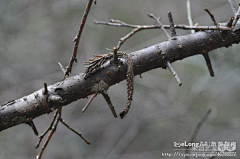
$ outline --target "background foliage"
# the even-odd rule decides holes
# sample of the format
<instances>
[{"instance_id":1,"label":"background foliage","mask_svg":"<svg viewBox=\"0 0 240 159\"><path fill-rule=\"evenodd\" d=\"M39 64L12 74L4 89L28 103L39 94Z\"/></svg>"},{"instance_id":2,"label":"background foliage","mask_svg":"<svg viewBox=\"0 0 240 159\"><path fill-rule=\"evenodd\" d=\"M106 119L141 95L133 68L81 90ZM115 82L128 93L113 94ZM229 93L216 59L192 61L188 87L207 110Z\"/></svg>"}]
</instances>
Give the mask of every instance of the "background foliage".
<instances>
[{"instance_id":1,"label":"background foliage","mask_svg":"<svg viewBox=\"0 0 240 159\"><path fill-rule=\"evenodd\" d=\"M42 158L54 158L58 159L71 158L98 159L103 158L116 159L147 158L151 159L160 158L162 152L172 152L173 146L173 141L183 142L188 141L196 125L208 108L212 107L212 113L201 129L196 141L235 141L239 143L240 137L240 118L239 113L240 75L239 68L240 64L239 45L232 45L234 47L217 49L209 54L215 71L215 77L210 77L202 56L195 56L173 64L183 83L183 87L179 87L169 71L158 69L142 74L143 78L135 77L135 91L131 110L123 120L113 118L107 105L101 96L97 97L85 113L81 115L81 110L87 101L87 99L77 101L64 108L63 116L66 122L77 130L81 131L84 136L92 142L91 146L87 145L77 136L60 124ZM78 31L80 20L86 4L86 0L0 0L0 100L2 104L8 101L19 98L43 87L44 82L52 84L63 79L63 75L57 63L59 61L64 65L68 63L73 45L72 40ZM118 40L131 30L130 29L96 25L93 24L93 19L107 21L112 18L135 24L152 24L153 20L146 16L147 11L160 17L163 23L168 25L167 12L172 11L175 24L187 24L187 14L185 0L152 0L148 1L142 0L103 0L99 0L97 5L92 7L81 39L78 57L78 64L74 64L72 76L85 70L83 63L94 54L103 54L107 52L104 48L111 48L117 44ZM23 124L3 131L0 136L0 158L25 159L35 157L39 151L33 148L38 140L28 125ZM218 22L225 22L233 15L227 0L192 0L192 6L193 22L202 25L212 25L211 19L203 9L207 7L215 16ZM123 45L122 50L129 52L149 46L167 39L161 30L140 31ZM126 81L110 88L109 93L117 112L120 112L125 105L127 100ZM44 132L52 118L52 114L42 116L34 120L39 132ZM183 35L190 33L190 31L178 30L177 35Z\"/></svg>"}]
</instances>

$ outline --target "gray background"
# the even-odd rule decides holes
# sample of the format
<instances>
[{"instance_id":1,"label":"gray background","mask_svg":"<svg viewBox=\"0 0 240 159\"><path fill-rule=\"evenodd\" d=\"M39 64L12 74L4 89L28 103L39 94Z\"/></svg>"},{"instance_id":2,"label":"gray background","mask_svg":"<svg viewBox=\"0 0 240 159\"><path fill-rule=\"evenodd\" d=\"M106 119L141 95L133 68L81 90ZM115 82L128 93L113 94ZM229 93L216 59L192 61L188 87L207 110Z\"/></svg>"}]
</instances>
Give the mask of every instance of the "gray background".
<instances>
[{"instance_id":1,"label":"gray background","mask_svg":"<svg viewBox=\"0 0 240 159\"><path fill-rule=\"evenodd\" d=\"M161 152L173 152L173 141L179 142L188 141L196 125L208 108L212 107L212 113L199 132L196 141L240 141L240 119L239 114L240 74L239 69L240 65L239 44L231 47L218 49L209 53L216 76L212 78L209 74L202 56L197 56L179 61L173 64L183 83L182 87L178 87L176 81L168 70L156 69L143 74L143 78L135 77L135 90L131 110L123 120L114 118L103 98L99 96L95 99L86 112L82 115L81 111L88 99L77 101L63 108L63 117L68 124L81 132L86 138L92 142L91 146L87 145L76 135L60 124L57 130L44 153L43 158L48 159L82 158L87 159L136 159L152 159L163 158ZM27 95L43 87L43 83L53 84L63 79L63 75L57 63L59 60L65 67L69 60L73 45L72 40L78 31L79 25L87 0L0 0L0 99L2 103ZM72 76L85 70L83 63L94 54L102 54L107 53L106 48L111 48L116 45L119 39L128 33L132 29L94 25L93 19L107 21L111 18L134 24L154 24L153 20L146 15L147 12L153 13L157 16L161 16L162 23L168 24L167 12L172 11L175 24L188 24L185 0L98 0L97 5L93 5L88 18L82 37L78 54L78 63L73 66ZM0 132L0 159L22 159L35 158L40 149L35 150L34 146L38 140L28 125L22 124ZM192 14L194 23L201 25L212 25L211 19L203 9L207 7L215 15L217 22L226 22L233 14L226 0L192 0ZM140 49L163 41L167 39L161 30L147 30L136 34L123 45L121 49L128 52ZM127 99L126 82L124 81L110 88L109 94L118 113L125 106ZM49 125L53 114L40 116L34 120L39 132L43 132ZM185 35L191 31L176 30L178 35ZM236 6L238 1L234 1Z\"/></svg>"}]
</instances>

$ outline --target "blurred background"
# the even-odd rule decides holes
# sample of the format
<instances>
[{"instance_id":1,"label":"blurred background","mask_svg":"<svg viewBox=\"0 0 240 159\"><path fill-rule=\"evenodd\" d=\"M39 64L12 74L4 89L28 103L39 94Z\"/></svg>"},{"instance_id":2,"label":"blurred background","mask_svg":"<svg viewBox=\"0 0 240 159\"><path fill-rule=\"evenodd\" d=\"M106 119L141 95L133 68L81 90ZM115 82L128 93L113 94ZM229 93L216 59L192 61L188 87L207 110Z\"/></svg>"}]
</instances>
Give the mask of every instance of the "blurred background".
<instances>
[{"instance_id":1,"label":"blurred background","mask_svg":"<svg viewBox=\"0 0 240 159\"><path fill-rule=\"evenodd\" d=\"M206 64L202 56L196 56L172 63L183 83L181 87L177 85L176 81L168 70L156 69L142 74L143 79L136 75L134 82L135 88L131 110L123 120L113 117L104 99L100 95L95 99L86 112L82 115L81 110L88 100L86 99L79 100L63 108L63 117L70 126L81 132L84 137L91 141L91 146L87 145L76 135L60 124L43 155L43 159L63 159L67 158L98 159L150 159L167 158L162 156L162 152L173 152L173 141L180 142L189 141L194 128L208 109L212 107L212 112L199 132L196 141L231 141L240 142L240 111L239 107L240 81L240 55L240 45L235 45L231 47L218 49L211 52L210 56L215 73L215 77L210 77ZM66 67L72 52L73 45L72 41L78 30L80 22L87 0L0 0L0 104L29 94L43 87L44 81L50 85L63 79L63 75L57 63L59 61ZM154 24L153 20L146 15L147 12L160 16L163 24L168 24L167 12L171 10L175 24L188 24L185 0L103 0L97 0L97 6L93 5L89 14L81 40L78 55L78 63L74 65L71 76L86 70L83 63L94 54L102 54L107 53L106 48L113 48L121 37L125 36L132 29L98 25L94 25L93 20L109 21L111 18L118 19L131 24ZM28 125L22 124L0 132L0 159L32 159L39 153L40 149L35 150L34 146L38 140ZM227 0L191 0L193 22L202 25L212 25L211 19L203 9L207 7L215 16L218 22L226 22L233 14ZM136 34L123 45L121 50L131 52L167 40L165 36L161 30L146 30ZM126 104L127 100L126 82L124 81L110 88L109 93L116 111L120 112ZM48 127L52 119L53 113L33 119L40 134ZM191 31L177 30L178 35L188 35ZM237 7L237 1L233 1Z\"/></svg>"}]
</instances>

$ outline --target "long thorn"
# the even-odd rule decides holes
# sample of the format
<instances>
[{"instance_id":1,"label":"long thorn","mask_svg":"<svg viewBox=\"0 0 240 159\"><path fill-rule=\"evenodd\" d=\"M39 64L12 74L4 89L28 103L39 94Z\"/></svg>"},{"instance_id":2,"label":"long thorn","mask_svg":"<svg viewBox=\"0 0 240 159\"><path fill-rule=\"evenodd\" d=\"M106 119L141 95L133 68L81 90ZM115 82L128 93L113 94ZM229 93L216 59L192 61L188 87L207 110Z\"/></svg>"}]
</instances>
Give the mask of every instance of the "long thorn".
<instances>
[{"instance_id":1,"label":"long thorn","mask_svg":"<svg viewBox=\"0 0 240 159\"><path fill-rule=\"evenodd\" d=\"M82 113L84 113L85 112L92 101L97 95L97 93L96 93L92 95L89 100L86 104L84 108L82 109Z\"/></svg>"},{"instance_id":2,"label":"long thorn","mask_svg":"<svg viewBox=\"0 0 240 159\"><path fill-rule=\"evenodd\" d=\"M27 124L31 127L35 135L38 136L38 132L34 123L32 120L33 119L27 119L29 120L25 123Z\"/></svg>"},{"instance_id":3,"label":"long thorn","mask_svg":"<svg viewBox=\"0 0 240 159\"><path fill-rule=\"evenodd\" d=\"M175 78L176 80L180 87L182 84L182 83L176 72L168 60L167 62L167 67L171 72Z\"/></svg>"},{"instance_id":4,"label":"long thorn","mask_svg":"<svg viewBox=\"0 0 240 159\"><path fill-rule=\"evenodd\" d=\"M177 36L176 31L174 27L174 24L171 12L168 12L168 16L170 24L171 37L173 37Z\"/></svg>"},{"instance_id":5,"label":"long thorn","mask_svg":"<svg viewBox=\"0 0 240 159\"><path fill-rule=\"evenodd\" d=\"M101 93L102 95L106 101L109 107L112 112L112 114L113 114L115 118L117 118L117 114L116 113L114 107L111 102L110 98L107 93L107 92L102 91Z\"/></svg>"},{"instance_id":6,"label":"long thorn","mask_svg":"<svg viewBox=\"0 0 240 159\"><path fill-rule=\"evenodd\" d=\"M208 53L203 53L204 58L206 62L209 72L212 77L214 76L214 72L212 66L211 61L209 57Z\"/></svg>"}]
</instances>

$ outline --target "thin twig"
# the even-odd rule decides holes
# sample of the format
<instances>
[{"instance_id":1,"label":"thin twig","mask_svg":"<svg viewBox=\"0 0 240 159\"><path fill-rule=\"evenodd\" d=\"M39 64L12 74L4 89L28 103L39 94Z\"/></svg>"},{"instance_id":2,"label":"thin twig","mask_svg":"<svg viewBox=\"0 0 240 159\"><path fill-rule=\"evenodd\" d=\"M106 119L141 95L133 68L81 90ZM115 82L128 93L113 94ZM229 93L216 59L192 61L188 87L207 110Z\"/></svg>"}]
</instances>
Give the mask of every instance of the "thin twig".
<instances>
[{"instance_id":1,"label":"thin twig","mask_svg":"<svg viewBox=\"0 0 240 159\"><path fill-rule=\"evenodd\" d=\"M188 21L189 25L192 26L193 26L193 23L191 11L191 0L186 0L187 13ZM195 31L193 30L191 30L191 33L195 33Z\"/></svg>"},{"instance_id":2,"label":"thin twig","mask_svg":"<svg viewBox=\"0 0 240 159\"><path fill-rule=\"evenodd\" d=\"M62 64L59 62L57 63L59 64L61 71L62 69L62 71L65 76L66 71Z\"/></svg>"},{"instance_id":3,"label":"thin twig","mask_svg":"<svg viewBox=\"0 0 240 159\"><path fill-rule=\"evenodd\" d=\"M74 40L75 44L73 50L72 55L69 62L68 66L66 67L65 78L68 77L69 77L69 75L71 72L73 63L75 62L73 61L77 62L77 56L76 58L77 54L78 47L80 40L81 36L86 20L91 7L92 3L94 0L88 0L88 2L85 9L81 22L79 30Z\"/></svg>"},{"instance_id":4,"label":"thin twig","mask_svg":"<svg viewBox=\"0 0 240 159\"><path fill-rule=\"evenodd\" d=\"M117 118L117 115L113 105L112 104L112 103L109 96L108 97L108 93L104 91L101 92L101 93L104 98L106 101L114 117Z\"/></svg>"},{"instance_id":5,"label":"thin twig","mask_svg":"<svg viewBox=\"0 0 240 159\"><path fill-rule=\"evenodd\" d=\"M141 30L145 28L140 27L138 28L133 29L130 33L129 33L125 36L120 39L116 48L117 50L118 51L124 42L131 37L136 33Z\"/></svg>"},{"instance_id":6,"label":"thin twig","mask_svg":"<svg viewBox=\"0 0 240 159\"><path fill-rule=\"evenodd\" d=\"M61 123L67 127L68 129L72 131L85 141L89 146L90 144L90 142L84 138L81 134L81 133L78 132L72 128L67 124L66 123L61 117L60 119L59 119Z\"/></svg>"},{"instance_id":7,"label":"thin twig","mask_svg":"<svg viewBox=\"0 0 240 159\"><path fill-rule=\"evenodd\" d=\"M171 38L167 31L163 26L160 20L160 16L158 19L154 14L148 14L150 13L146 14L151 18L153 18L156 22L158 25L158 27L160 27L168 38L169 40Z\"/></svg>"},{"instance_id":8,"label":"thin twig","mask_svg":"<svg viewBox=\"0 0 240 159\"><path fill-rule=\"evenodd\" d=\"M174 27L174 24L171 12L168 12L168 16L170 24L171 36L172 37L173 37L177 36L176 31Z\"/></svg>"},{"instance_id":9,"label":"thin twig","mask_svg":"<svg viewBox=\"0 0 240 159\"><path fill-rule=\"evenodd\" d=\"M54 125L47 138L41 149L40 153L37 155L36 159L41 159L42 155L48 144L54 132L56 131L58 123L59 123L61 116L62 107L61 109L60 107L57 111L58 117L55 124Z\"/></svg>"},{"instance_id":10,"label":"thin twig","mask_svg":"<svg viewBox=\"0 0 240 159\"><path fill-rule=\"evenodd\" d=\"M234 5L232 0L228 0L229 3L232 11L234 15L235 15L237 11L235 6Z\"/></svg>"},{"instance_id":11,"label":"thin twig","mask_svg":"<svg viewBox=\"0 0 240 159\"><path fill-rule=\"evenodd\" d=\"M211 18L211 20L212 20L214 25L217 26L218 26L218 24L215 19L214 14L212 14L207 8L203 9L208 13Z\"/></svg>"},{"instance_id":12,"label":"thin twig","mask_svg":"<svg viewBox=\"0 0 240 159\"><path fill-rule=\"evenodd\" d=\"M92 95L88 101L83 109L82 108L82 113L84 113L85 112L92 101L97 95L97 93L96 93Z\"/></svg>"},{"instance_id":13,"label":"thin twig","mask_svg":"<svg viewBox=\"0 0 240 159\"><path fill-rule=\"evenodd\" d=\"M206 62L209 72L212 77L214 76L214 72L212 66L211 61L209 57L209 54L207 53L203 53L204 58Z\"/></svg>"},{"instance_id":14,"label":"thin twig","mask_svg":"<svg viewBox=\"0 0 240 159\"><path fill-rule=\"evenodd\" d=\"M56 111L52 120L49 126L45 131L46 132L42 133L39 137L39 140L36 146L35 147L36 150L39 146L42 140L49 131L52 130L54 122L56 121L57 113L58 115L59 110L56 110Z\"/></svg>"},{"instance_id":15,"label":"thin twig","mask_svg":"<svg viewBox=\"0 0 240 159\"><path fill-rule=\"evenodd\" d=\"M179 77L176 72L172 66L169 61L165 64L167 64L167 67L171 72L175 78L177 82L179 85L180 87L182 84L182 83Z\"/></svg>"},{"instance_id":16,"label":"thin twig","mask_svg":"<svg viewBox=\"0 0 240 159\"><path fill-rule=\"evenodd\" d=\"M191 137L189 143L193 143L194 142L199 131L201 127L206 120L210 114L211 112L211 108L209 108L207 112L206 112L202 118L198 123L195 128ZM191 147L187 147L185 151L185 153L189 153L189 148ZM186 159L189 159L189 156L186 155Z\"/></svg>"},{"instance_id":17,"label":"thin twig","mask_svg":"<svg viewBox=\"0 0 240 159\"><path fill-rule=\"evenodd\" d=\"M232 28L234 28L238 21L240 16L240 3L239 6L238 10L235 15L233 23Z\"/></svg>"},{"instance_id":18,"label":"thin twig","mask_svg":"<svg viewBox=\"0 0 240 159\"><path fill-rule=\"evenodd\" d=\"M161 28L160 26L156 25L136 25L128 24L124 22L121 21L121 23L117 23L112 21L113 22L109 22L97 21L95 19L94 23L97 24L113 26L122 27L136 28L153 29L157 29ZM174 25L174 28L178 29L189 30L233 30L225 26L217 26L219 27L213 26L196 26L180 25ZM163 25L161 26L165 28L166 29L170 29L170 25Z\"/></svg>"}]
</instances>

